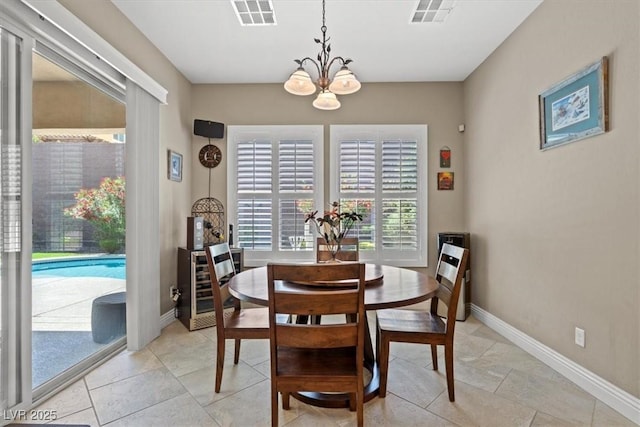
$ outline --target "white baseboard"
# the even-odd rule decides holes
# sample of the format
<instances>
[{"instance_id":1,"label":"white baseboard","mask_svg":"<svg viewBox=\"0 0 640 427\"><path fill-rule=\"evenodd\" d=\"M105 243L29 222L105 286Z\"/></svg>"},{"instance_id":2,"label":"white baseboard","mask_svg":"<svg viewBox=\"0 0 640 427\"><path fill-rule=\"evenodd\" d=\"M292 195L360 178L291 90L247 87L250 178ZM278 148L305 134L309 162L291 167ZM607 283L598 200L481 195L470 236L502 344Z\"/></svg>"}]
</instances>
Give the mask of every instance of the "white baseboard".
<instances>
[{"instance_id":1,"label":"white baseboard","mask_svg":"<svg viewBox=\"0 0 640 427\"><path fill-rule=\"evenodd\" d=\"M170 324L176 319L174 315L174 311L172 308L171 310L163 314L160 319L160 328L163 329Z\"/></svg>"},{"instance_id":2,"label":"white baseboard","mask_svg":"<svg viewBox=\"0 0 640 427\"><path fill-rule=\"evenodd\" d=\"M471 304L471 312L475 318L484 324L558 372L595 397L635 423L640 425L640 399L614 385L552 349L539 342L476 305Z\"/></svg>"}]
</instances>

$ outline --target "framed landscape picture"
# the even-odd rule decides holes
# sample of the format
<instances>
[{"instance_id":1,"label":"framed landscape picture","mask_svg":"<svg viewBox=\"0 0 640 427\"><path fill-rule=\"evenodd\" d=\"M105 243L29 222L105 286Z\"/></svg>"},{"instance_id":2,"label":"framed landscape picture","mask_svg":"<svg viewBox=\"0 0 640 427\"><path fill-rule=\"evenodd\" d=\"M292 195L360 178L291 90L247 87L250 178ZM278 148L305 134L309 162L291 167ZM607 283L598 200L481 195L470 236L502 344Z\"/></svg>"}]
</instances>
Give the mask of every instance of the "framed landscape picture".
<instances>
[{"instance_id":1,"label":"framed landscape picture","mask_svg":"<svg viewBox=\"0 0 640 427\"><path fill-rule=\"evenodd\" d=\"M170 180L179 182L182 181L183 156L175 151L168 150L168 169L167 173Z\"/></svg>"},{"instance_id":2,"label":"framed landscape picture","mask_svg":"<svg viewBox=\"0 0 640 427\"><path fill-rule=\"evenodd\" d=\"M541 151L592 136L604 133L608 130L608 58L604 57L597 62L572 75L539 95L540 145Z\"/></svg>"}]
</instances>

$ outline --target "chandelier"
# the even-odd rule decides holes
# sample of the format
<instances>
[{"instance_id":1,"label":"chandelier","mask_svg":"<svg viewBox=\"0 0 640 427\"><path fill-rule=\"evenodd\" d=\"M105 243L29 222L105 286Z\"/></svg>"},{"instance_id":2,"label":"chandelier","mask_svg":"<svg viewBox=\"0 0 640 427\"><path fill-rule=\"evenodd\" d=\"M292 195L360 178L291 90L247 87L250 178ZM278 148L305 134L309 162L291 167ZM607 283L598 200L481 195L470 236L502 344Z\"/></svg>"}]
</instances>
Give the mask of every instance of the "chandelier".
<instances>
[{"instance_id":1,"label":"chandelier","mask_svg":"<svg viewBox=\"0 0 640 427\"><path fill-rule=\"evenodd\" d=\"M291 94L303 96L314 94L317 89L309 74L304 69L305 62L311 62L316 68L318 74L317 85L320 91L313 103L313 107L324 110L337 110L341 105L336 95L345 95L355 93L361 88L361 84L347 66L352 60L338 56L330 59L331 45L327 42L331 39L326 36L327 29L325 22L325 0L322 0L322 40L315 37L314 41L322 46L322 50L317 54L317 61L309 57L294 60L299 66L291 75L284 85L285 90ZM329 75L330 70L336 61L342 66L331 79Z\"/></svg>"}]
</instances>

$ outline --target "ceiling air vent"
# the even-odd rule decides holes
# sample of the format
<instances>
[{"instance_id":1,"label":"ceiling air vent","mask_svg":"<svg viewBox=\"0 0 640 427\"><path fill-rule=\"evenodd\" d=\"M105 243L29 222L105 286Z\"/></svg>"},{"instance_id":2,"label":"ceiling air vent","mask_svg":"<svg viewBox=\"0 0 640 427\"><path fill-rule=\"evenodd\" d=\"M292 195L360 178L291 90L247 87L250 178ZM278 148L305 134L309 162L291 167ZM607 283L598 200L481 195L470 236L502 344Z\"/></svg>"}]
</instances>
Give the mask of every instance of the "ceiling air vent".
<instances>
[{"instance_id":1,"label":"ceiling air vent","mask_svg":"<svg viewBox=\"0 0 640 427\"><path fill-rule=\"evenodd\" d=\"M239 21L242 26L255 26L276 25L275 13L274 12L272 2L271 0L230 0Z\"/></svg>"},{"instance_id":2,"label":"ceiling air vent","mask_svg":"<svg viewBox=\"0 0 640 427\"><path fill-rule=\"evenodd\" d=\"M411 19L410 23L429 23L433 22L442 23L452 11L456 0L419 0L416 9L413 13Z\"/></svg>"}]
</instances>

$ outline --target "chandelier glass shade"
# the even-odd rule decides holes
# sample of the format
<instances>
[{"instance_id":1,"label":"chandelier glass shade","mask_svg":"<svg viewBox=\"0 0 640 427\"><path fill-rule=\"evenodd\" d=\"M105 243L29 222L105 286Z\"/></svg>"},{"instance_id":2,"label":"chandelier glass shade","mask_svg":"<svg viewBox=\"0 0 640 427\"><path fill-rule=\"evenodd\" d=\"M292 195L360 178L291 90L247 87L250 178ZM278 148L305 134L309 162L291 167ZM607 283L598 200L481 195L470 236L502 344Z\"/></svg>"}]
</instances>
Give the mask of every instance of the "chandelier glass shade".
<instances>
[{"instance_id":1,"label":"chandelier glass shade","mask_svg":"<svg viewBox=\"0 0 640 427\"><path fill-rule=\"evenodd\" d=\"M309 74L300 66L290 77L285 83L284 87L286 91L295 95L305 96L310 95L316 92L316 87L311 78Z\"/></svg>"},{"instance_id":2,"label":"chandelier glass shade","mask_svg":"<svg viewBox=\"0 0 640 427\"><path fill-rule=\"evenodd\" d=\"M341 104L337 98L335 94L328 90L322 90L317 97L313 102L313 106L318 109L325 110L335 110L340 108Z\"/></svg>"},{"instance_id":3,"label":"chandelier glass shade","mask_svg":"<svg viewBox=\"0 0 640 427\"><path fill-rule=\"evenodd\" d=\"M317 97L313 103L313 107L324 110L334 110L340 108L340 103L335 95L348 95L356 92L361 88L361 84L347 65L353 60L338 56L331 59L331 45L327 42L331 39L326 36L327 28L325 24L325 0L322 1L322 40L317 38L313 40L322 47L315 60L309 57L294 60L299 65L284 84L285 91L295 95L304 96L314 94L319 89ZM315 67L319 78L315 83L303 66L308 62L312 63ZM335 63L342 66L331 79L330 70Z\"/></svg>"}]
</instances>

